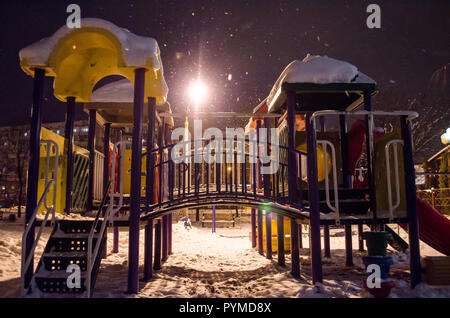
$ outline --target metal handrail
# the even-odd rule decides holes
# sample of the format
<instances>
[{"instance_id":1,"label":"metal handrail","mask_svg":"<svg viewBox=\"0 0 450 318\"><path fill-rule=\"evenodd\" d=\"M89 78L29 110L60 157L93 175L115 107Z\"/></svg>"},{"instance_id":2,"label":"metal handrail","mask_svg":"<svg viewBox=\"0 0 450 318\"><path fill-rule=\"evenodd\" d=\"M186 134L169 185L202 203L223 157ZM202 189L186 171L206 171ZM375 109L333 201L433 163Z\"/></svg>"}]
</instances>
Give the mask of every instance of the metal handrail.
<instances>
[{"instance_id":1,"label":"metal handrail","mask_svg":"<svg viewBox=\"0 0 450 318\"><path fill-rule=\"evenodd\" d=\"M92 244L95 233L95 230L98 223L99 217L102 211L107 199L108 193L112 182L109 182L104 192L104 195L101 203L98 209L96 217L92 225L88 238L87 260L86 281L86 296L90 298L91 289L90 291L91 280L91 276L94 263L97 257L100 246L101 241L105 230L108 218L109 212L113 207L109 206L105 214L100 230L97 234L98 234L98 239L95 245L94 250L92 254Z\"/></svg>"},{"instance_id":2,"label":"metal handrail","mask_svg":"<svg viewBox=\"0 0 450 318\"><path fill-rule=\"evenodd\" d=\"M323 149L322 150L324 154L324 163L325 185L326 203L329 208L334 212L336 221L336 225L340 224L339 204L338 187L337 173L336 164L337 166L336 159L335 146L330 141L326 140L318 140L316 144L321 144ZM328 170L327 153L327 146L329 146L331 150L332 157L333 179L334 196L335 202L335 206L332 206L330 199L329 188Z\"/></svg>"},{"instance_id":3,"label":"metal handrail","mask_svg":"<svg viewBox=\"0 0 450 318\"><path fill-rule=\"evenodd\" d=\"M86 293L86 297L91 297L91 278L93 267L99 251L100 243L108 222L113 223L113 217L121 208L123 203L123 199L124 159L124 155L125 147L121 147L120 165L121 167L120 189L119 187L120 194L119 203L115 210L114 207L114 199L115 169L116 160L112 160L111 175L111 180L105 190L103 198L97 213L96 218L90 231L88 240L87 263ZM97 225L100 213L106 202L108 196L108 192L112 185L113 187L111 192L110 190L110 203L104 216L102 225L99 233L99 238L96 243L93 253L92 252L92 244L96 226ZM115 158L118 146L122 144L129 144L129 141L120 141L115 143L113 149L112 158Z\"/></svg>"},{"instance_id":4,"label":"metal handrail","mask_svg":"<svg viewBox=\"0 0 450 318\"><path fill-rule=\"evenodd\" d=\"M397 144L403 144L403 140L399 139L395 139L388 142L385 146L385 155L387 175L387 186L388 198L389 208L390 220L394 219L393 211L399 207L400 203L400 187L398 163ZM391 145L393 145L394 157L394 170L395 174L396 196L396 203L393 205L392 201L391 184L390 161L389 154L389 149Z\"/></svg>"},{"instance_id":5,"label":"metal handrail","mask_svg":"<svg viewBox=\"0 0 450 318\"><path fill-rule=\"evenodd\" d=\"M21 275L21 295L24 295L26 290L25 281L25 274L31 263L32 258L34 257L34 253L44 228L47 222L50 212L52 213L51 223L53 226L56 217L55 212L57 188L59 157L59 148L56 142L49 140L41 140L40 143L47 143L47 149L46 168L45 177L45 186L44 191L34 210L30 219L25 228L22 238ZM47 211L44 218L37 235L34 239L33 244L27 257L25 254L26 252L26 240L31 229L34 225L39 210L43 203ZM48 175L50 170L50 145L54 145L55 149L55 154L54 175L53 179L49 181ZM47 196L52 184L53 186L53 204L49 207L47 204Z\"/></svg>"},{"instance_id":6,"label":"metal handrail","mask_svg":"<svg viewBox=\"0 0 450 318\"><path fill-rule=\"evenodd\" d=\"M412 120L420 116L418 113L413 111L395 111L391 112L383 111L365 111L365 110L353 112L340 111L330 110L322 110L314 112L310 118L311 123L316 117L328 115L335 115L358 116L370 116L368 115L375 116L407 116L407 120Z\"/></svg>"},{"instance_id":7,"label":"metal handrail","mask_svg":"<svg viewBox=\"0 0 450 318\"><path fill-rule=\"evenodd\" d=\"M50 162L50 149L51 149L50 145L53 145L55 148L55 159L54 170L55 176L54 174L55 185L53 195L54 200L54 204L52 205L55 205L56 199L56 184L57 176L59 161L59 147L57 143L55 141L51 140L40 140L41 144L46 142L47 146L46 168L45 175L45 184L47 184L49 180ZM47 200L45 200L44 203L45 208L48 210L50 207L47 206ZM55 211L53 211L53 215L52 222L53 223L55 216Z\"/></svg>"}]
</instances>

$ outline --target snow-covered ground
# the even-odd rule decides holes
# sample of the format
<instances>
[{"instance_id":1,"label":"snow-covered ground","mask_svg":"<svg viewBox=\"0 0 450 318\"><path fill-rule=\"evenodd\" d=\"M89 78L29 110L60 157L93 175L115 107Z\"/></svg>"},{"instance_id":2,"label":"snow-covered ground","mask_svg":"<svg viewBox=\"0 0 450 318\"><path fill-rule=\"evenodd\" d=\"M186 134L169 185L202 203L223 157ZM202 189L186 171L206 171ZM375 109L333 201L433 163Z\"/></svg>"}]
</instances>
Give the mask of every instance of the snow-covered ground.
<instances>
[{"instance_id":1,"label":"snow-covered ground","mask_svg":"<svg viewBox=\"0 0 450 318\"><path fill-rule=\"evenodd\" d=\"M353 240L355 267L345 267L344 248L344 234L342 229L331 229L331 259L323 259L324 283L317 286L311 286L310 263L308 252L308 244L307 227L303 232L303 241L304 247L301 251L301 279L295 279L290 274L290 255L286 254L286 267L280 267L276 262L276 253L273 260L269 260L258 254L256 250L252 249L249 237L250 225L245 223L240 225L240 229L218 228L216 235L208 228L195 227L188 231L180 223L173 226L173 253L163 265L162 270L154 272L153 280L145 283L140 281L141 292L134 297L370 297L361 287L362 281L366 276L361 258L365 253L356 251L358 245L355 225ZM23 223L12 223L0 221L0 297L14 297L19 295L21 242ZM108 234L108 256L102 263L95 290L94 297L133 297L125 294L127 278L128 238L127 228L120 230L120 242L119 253L111 254L113 234ZM390 274L395 280L396 286L391 293L391 297L450 297L450 287L433 287L423 284L410 291L408 284L409 275L408 254L389 251L395 262ZM441 255L436 251L422 243L421 248L422 256ZM51 231L47 228L37 248L37 256L41 254L45 242ZM143 246L144 233L141 229L140 271L142 277L144 251ZM407 237L406 233L400 232L403 237Z\"/></svg>"}]
</instances>

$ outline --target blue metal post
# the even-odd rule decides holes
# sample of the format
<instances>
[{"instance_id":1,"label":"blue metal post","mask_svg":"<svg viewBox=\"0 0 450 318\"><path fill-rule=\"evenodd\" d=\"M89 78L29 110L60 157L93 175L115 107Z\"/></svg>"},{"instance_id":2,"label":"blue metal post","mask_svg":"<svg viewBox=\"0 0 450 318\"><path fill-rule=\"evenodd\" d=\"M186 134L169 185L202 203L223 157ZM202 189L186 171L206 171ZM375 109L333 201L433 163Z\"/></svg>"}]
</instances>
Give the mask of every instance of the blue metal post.
<instances>
[{"instance_id":1,"label":"blue metal post","mask_svg":"<svg viewBox=\"0 0 450 318\"><path fill-rule=\"evenodd\" d=\"M415 175L413 156L413 146L411 128L411 123L406 116L402 116L401 123L401 128L404 145L403 144L405 179L406 197L408 221L409 242L410 250L411 287L413 288L421 282L421 270L420 253L419 230L417 210Z\"/></svg>"},{"instance_id":2,"label":"blue metal post","mask_svg":"<svg viewBox=\"0 0 450 318\"><path fill-rule=\"evenodd\" d=\"M93 207L93 202L94 180L95 158L95 140L96 118L96 109L89 109L89 120L88 141L89 161L89 172L87 202L87 211L91 211Z\"/></svg>"},{"instance_id":3,"label":"blue metal post","mask_svg":"<svg viewBox=\"0 0 450 318\"><path fill-rule=\"evenodd\" d=\"M129 293L138 293L139 260L139 237L141 184L142 149L142 136L143 114L143 110L145 86L145 69L140 68L135 71L134 104L134 120L132 144L131 174L130 205L129 230L129 237L128 290Z\"/></svg>"},{"instance_id":4,"label":"blue metal post","mask_svg":"<svg viewBox=\"0 0 450 318\"><path fill-rule=\"evenodd\" d=\"M152 277L152 271L153 243L153 220L149 220L145 228L145 237L144 258L144 275L143 280L145 281L149 281Z\"/></svg>"},{"instance_id":5,"label":"blue metal post","mask_svg":"<svg viewBox=\"0 0 450 318\"><path fill-rule=\"evenodd\" d=\"M33 100L31 116L31 121L29 145L29 153L30 153L28 169L27 196L25 219L25 226L27 225L32 217L37 204L37 197L39 174L40 144L40 138L42 119L42 101L45 76L45 71L36 67L34 72L33 93ZM25 259L31 253L31 249L34 242L35 234L34 227L33 227L26 238L25 251ZM30 265L25 273L24 280L24 286L29 286L33 273L34 263L33 256Z\"/></svg>"},{"instance_id":6,"label":"blue metal post","mask_svg":"<svg viewBox=\"0 0 450 318\"><path fill-rule=\"evenodd\" d=\"M65 207L65 213L70 214L72 206L72 196L73 174L73 163L74 165L73 156L73 139L75 108L75 97L67 97L67 108L65 128L65 141L67 146L66 151L67 158L66 181Z\"/></svg>"},{"instance_id":7,"label":"blue metal post","mask_svg":"<svg viewBox=\"0 0 450 318\"><path fill-rule=\"evenodd\" d=\"M251 234L252 248L254 248L257 246L256 237L257 237L256 232L256 211L253 207L251 210Z\"/></svg>"},{"instance_id":8,"label":"blue metal post","mask_svg":"<svg viewBox=\"0 0 450 318\"><path fill-rule=\"evenodd\" d=\"M312 280L314 285L317 282L322 282L322 271L321 248L320 220L319 199L318 175L317 168L317 151L316 128L315 121L311 122L311 114L306 114L306 120L307 154L308 179L310 212L310 225L311 245L310 245L312 265Z\"/></svg>"}]
</instances>

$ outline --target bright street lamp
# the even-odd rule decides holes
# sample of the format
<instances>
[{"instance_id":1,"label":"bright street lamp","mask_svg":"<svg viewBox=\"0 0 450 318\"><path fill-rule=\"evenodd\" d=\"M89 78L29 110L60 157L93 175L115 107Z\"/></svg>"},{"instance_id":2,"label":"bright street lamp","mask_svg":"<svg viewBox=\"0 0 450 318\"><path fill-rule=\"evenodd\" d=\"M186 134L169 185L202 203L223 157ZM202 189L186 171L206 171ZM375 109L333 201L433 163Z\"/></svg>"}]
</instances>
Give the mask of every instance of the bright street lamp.
<instances>
[{"instance_id":1,"label":"bright street lamp","mask_svg":"<svg viewBox=\"0 0 450 318\"><path fill-rule=\"evenodd\" d=\"M192 102L195 107L199 107L197 106L204 101L207 96L208 90L206 85L198 79L198 80L192 83L189 87L189 95Z\"/></svg>"}]
</instances>

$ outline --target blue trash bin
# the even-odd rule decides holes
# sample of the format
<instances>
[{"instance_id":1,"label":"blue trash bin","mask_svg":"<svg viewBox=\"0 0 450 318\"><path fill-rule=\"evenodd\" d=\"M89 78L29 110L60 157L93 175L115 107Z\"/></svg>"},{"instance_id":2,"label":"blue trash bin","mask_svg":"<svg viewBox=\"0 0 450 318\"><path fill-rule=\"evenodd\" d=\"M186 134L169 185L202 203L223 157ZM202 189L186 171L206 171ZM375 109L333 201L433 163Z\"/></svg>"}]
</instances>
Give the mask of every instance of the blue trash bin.
<instances>
[{"instance_id":1,"label":"blue trash bin","mask_svg":"<svg viewBox=\"0 0 450 318\"><path fill-rule=\"evenodd\" d=\"M362 258L366 269L371 264L375 264L379 266L380 267L380 271L381 279L385 280L388 279L388 274L390 270L390 266L394 263L391 257L387 256L366 256Z\"/></svg>"}]
</instances>

